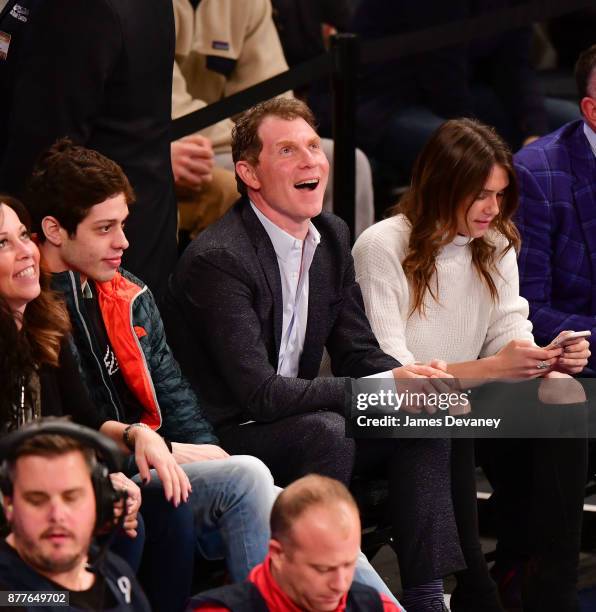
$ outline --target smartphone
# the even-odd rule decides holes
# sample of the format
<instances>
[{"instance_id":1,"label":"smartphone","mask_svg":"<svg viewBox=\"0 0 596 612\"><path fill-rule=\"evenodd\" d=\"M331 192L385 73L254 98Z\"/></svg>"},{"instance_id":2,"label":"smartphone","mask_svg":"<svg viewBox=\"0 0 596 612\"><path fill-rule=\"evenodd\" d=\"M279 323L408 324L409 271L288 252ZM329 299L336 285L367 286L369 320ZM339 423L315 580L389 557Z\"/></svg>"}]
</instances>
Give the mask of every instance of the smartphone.
<instances>
[{"instance_id":1,"label":"smartphone","mask_svg":"<svg viewBox=\"0 0 596 612\"><path fill-rule=\"evenodd\" d=\"M547 348L553 348L565 346L574 343L574 341L578 339L590 337L592 332L589 330L584 330L582 331L575 331L570 333L562 332L555 338L550 343Z\"/></svg>"}]
</instances>

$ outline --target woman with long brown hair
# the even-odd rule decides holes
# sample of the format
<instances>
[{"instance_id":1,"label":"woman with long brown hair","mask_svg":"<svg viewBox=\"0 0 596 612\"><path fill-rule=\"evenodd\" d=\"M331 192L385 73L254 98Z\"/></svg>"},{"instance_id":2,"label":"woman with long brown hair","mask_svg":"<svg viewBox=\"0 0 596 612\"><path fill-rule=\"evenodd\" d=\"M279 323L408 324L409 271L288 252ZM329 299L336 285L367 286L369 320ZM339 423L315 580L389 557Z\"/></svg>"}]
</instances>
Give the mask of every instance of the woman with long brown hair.
<instances>
[{"instance_id":1,"label":"woman with long brown hair","mask_svg":"<svg viewBox=\"0 0 596 612\"><path fill-rule=\"evenodd\" d=\"M411 185L391 216L365 231L354 246L356 278L361 287L368 318L382 349L404 364L439 359L446 361L448 372L456 378L480 381L499 379L529 379L541 376L560 376L579 373L586 365L589 354L588 343L582 339L566 346L541 348L534 345L526 300L520 296L516 255L520 240L512 218L517 206L517 188L510 150L493 130L473 119L448 120L433 135L420 154L414 168ZM452 496L467 570L458 574L458 586L452 598L452 610L501 610L494 583L490 579L479 543L477 528L474 451L473 440L452 441ZM574 490L575 499L581 492Z\"/></svg>"},{"instance_id":2,"label":"woman with long brown hair","mask_svg":"<svg viewBox=\"0 0 596 612\"><path fill-rule=\"evenodd\" d=\"M60 298L49 289L49 279L40 269L40 253L29 233L29 215L21 202L9 196L0 195L0 390L0 427L3 432L19 427L26 422L41 416L71 414L77 421L99 430L102 421L89 403L86 392L79 377L78 370L67 344L67 335L70 329L68 314Z\"/></svg>"}]
</instances>

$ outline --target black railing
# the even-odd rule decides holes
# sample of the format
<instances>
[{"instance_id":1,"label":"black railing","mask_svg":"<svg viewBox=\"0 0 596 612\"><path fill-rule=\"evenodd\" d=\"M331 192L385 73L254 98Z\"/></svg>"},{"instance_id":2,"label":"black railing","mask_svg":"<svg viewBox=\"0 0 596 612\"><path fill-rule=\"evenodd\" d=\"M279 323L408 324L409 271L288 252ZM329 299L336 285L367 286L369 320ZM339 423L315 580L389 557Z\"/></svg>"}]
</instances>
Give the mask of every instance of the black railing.
<instances>
[{"instance_id":1,"label":"black railing","mask_svg":"<svg viewBox=\"0 0 596 612\"><path fill-rule=\"evenodd\" d=\"M445 24L418 31L362 42L354 34L341 34L335 37L329 51L291 69L199 110L174 120L172 127L172 139L177 139L200 130L249 108L258 102L281 94L323 77L331 77L333 96L333 135L335 144L333 185L334 189L334 212L346 220L354 236L355 190L355 140L357 77L359 65L378 62L397 57L401 58L494 35L563 14L593 6L595 0L532 0L525 5L486 13L464 21Z\"/></svg>"}]
</instances>

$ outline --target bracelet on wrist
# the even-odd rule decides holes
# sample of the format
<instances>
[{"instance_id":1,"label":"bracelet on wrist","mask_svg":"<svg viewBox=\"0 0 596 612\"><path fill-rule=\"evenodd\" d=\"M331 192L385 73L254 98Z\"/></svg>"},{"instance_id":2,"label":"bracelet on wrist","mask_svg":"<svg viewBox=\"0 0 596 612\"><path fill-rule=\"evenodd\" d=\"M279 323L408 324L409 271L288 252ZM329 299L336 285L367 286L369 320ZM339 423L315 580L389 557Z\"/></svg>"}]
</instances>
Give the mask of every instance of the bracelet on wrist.
<instances>
[{"instance_id":1,"label":"bracelet on wrist","mask_svg":"<svg viewBox=\"0 0 596 612\"><path fill-rule=\"evenodd\" d=\"M147 424L138 422L139 423L133 423L129 425L124 429L122 437L124 443L128 449L133 453L135 449L135 442L134 438L131 434L133 428L140 428L151 429Z\"/></svg>"}]
</instances>

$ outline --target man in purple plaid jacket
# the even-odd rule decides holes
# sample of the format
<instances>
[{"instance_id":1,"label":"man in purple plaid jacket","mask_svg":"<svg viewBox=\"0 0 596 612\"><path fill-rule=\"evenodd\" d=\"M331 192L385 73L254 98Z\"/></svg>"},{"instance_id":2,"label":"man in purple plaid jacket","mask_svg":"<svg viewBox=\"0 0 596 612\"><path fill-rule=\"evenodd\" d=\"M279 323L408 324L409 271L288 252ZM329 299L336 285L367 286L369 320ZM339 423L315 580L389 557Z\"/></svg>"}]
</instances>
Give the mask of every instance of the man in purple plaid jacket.
<instances>
[{"instance_id":1,"label":"man in purple plaid jacket","mask_svg":"<svg viewBox=\"0 0 596 612\"><path fill-rule=\"evenodd\" d=\"M596 338L596 44L580 54L575 70L583 119L566 124L558 130L534 142L516 154L515 163L520 185L520 206L517 223L522 236L522 246L519 258L520 292L530 303L530 318L533 324L535 340L541 346L546 345L562 330L592 330L592 343ZM592 355L583 376L596 374L596 351L592 348Z\"/></svg>"},{"instance_id":2,"label":"man in purple plaid jacket","mask_svg":"<svg viewBox=\"0 0 596 612\"><path fill-rule=\"evenodd\" d=\"M519 255L520 292L529 302L535 342L544 347L562 330L592 330L592 339L596 339L596 48L595 44L580 55L575 69L583 118L569 123L523 148L514 158L519 181L520 205L516 221L522 237L521 251ZM529 612L538 611L578 612L577 584L584 485L586 481L588 452L586 440L580 439L502 440L485 451L482 462L494 488L499 522L496 562L491 572L498 586L504 608L522 607ZM596 375L596 350L581 375ZM564 492L561 483L569 487Z\"/></svg>"}]
</instances>

